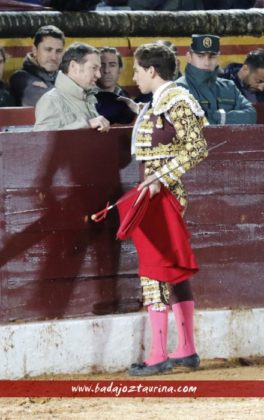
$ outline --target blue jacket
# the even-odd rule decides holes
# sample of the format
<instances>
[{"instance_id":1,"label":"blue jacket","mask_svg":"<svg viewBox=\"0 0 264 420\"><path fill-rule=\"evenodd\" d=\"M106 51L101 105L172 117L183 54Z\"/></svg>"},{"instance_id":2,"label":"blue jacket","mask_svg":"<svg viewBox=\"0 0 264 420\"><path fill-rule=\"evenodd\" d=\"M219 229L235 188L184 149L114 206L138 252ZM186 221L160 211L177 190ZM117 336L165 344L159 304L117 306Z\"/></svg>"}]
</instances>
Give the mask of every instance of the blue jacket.
<instances>
[{"instance_id":1,"label":"blue jacket","mask_svg":"<svg viewBox=\"0 0 264 420\"><path fill-rule=\"evenodd\" d=\"M221 114L219 109L223 109L226 113L226 124L252 124L256 123L256 113L255 109L252 105L240 92L235 85L233 81L217 77L219 71L217 67L214 71L201 70L191 64L187 64L185 72L185 75L177 80L177 84L184 87L189 90L192 95L197 99L203 109L210 124L221 124Z\"/></svg>"}]
</instances>

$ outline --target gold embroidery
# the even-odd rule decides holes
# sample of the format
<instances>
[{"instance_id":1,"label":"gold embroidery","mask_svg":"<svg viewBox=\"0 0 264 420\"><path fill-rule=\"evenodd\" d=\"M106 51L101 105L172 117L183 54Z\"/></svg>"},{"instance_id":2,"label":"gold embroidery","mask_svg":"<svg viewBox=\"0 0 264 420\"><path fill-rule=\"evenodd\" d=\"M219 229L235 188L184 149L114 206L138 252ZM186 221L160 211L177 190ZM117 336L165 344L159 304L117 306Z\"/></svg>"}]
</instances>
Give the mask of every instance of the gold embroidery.
<instances>
[{"instance_id":1,"label":"gold embroidery","mask_svg":"<svg viewBox=\"0 0 264 420\"><path fill-rule=\"evenodd\" d=\"M182 129L182 125L181 122L177 121L175 123L175 128L177 131L181 129Z\"/></svg>"},{"instance_id":2,"label":"gold embroidery","mask_svg":"<svg viewBox=\"0 0 264 420\"><path fill-rule=\"evenodd\" d=\"M153 306L155 310L160 311L166 310L166 306L169 302L169 292L168 283L162 282L143 276L139 278L143 289L142 293L143 295L143 302L144 306L154 305Z\"/></svg>"},{"instance_id":3,"label":"gold embroidery","mask_svg":"<svg viewBox=\"0 0 264 420\"><path fill-rule=\"evenodd\" d=\"M186 104L189 103L187 114L188 116L193 113L199 117L203 117L204 113L201 108L200 104L198 102L186 89L176 85L177 84L172 84L168 89L164 91L159 99L157 104L155 105L153 110L149 110L155 114L155 115L159 115L166 112L170 109L179 104L183 102Z\"/></svg>"},{"instance_id":4,"label":"gold embroidery","mask_svg":"<svg viewBox=\"0 0 264 420\"><path fill-rule=\"evenodd\" d=\"M156 128L162 128L163 126L162 120L160 116L157 118L156 124Z\"/></svg>"},{"instance_id":5,"label":"gold embroidery","mask_svg":"<svg viewBox=\"0 0 264 420\"><path fill-rule=\"evenodd\" d=\"M186 143L186 149L189 150L193 149L194 146L190 143L188 143L190 142Z\"/></svg>"},{"instance_id":6,"label":"gold embroidery","mask_svg":"<svg viewBox=\"0 0 264 420\"><path fill-rule=\"evenodd\" d=\"M180 146L170 143L166 145L160 144L156 147L150 147L152 148L142 146L136 147L136 150L137 160L142 160L144 157L156 159L163 157L174 157L176 153L178 154L180 150Z\"/></svg>"},{"instance_id":7,"label":"gold embroidery","mask_svg":"<svg viewBox=\"0 0 264 420\"><path fill-rule=\"evenodd\" d=\"M180 130L177 132L177 136L181 139L184 138L185 134L185 130Z\"/></svg>"},{"instance_id":8,"label":"gold embroidery","mask_svg":"<svg viewBox=\"0 0 264 420\"><path fill-rule=\"evenodd\" d=\"M194 166L207 156L206 145L202 132L203 120L202 116L197 116L193 111L188 101L184 100L175 99L175 93L177 89L174 88L167 91L158 102L154 108L147 111L147 118L140 122L136 138L136 159L145 163L145 175L148 176L154 173L161 178L161 182L176 195L181 205L185 208L187 199L183 185L181 181L181 177L184 172ZM158 130L154 131L154 125L158 129L161 121L161 110L166 111L166 118L169 118L175 129L175 135L168 144L163 144L159 141L157 146L152 146L152 138L155 134L155 141L157 144L158 136Z\"/></svg>"}]
</instances>

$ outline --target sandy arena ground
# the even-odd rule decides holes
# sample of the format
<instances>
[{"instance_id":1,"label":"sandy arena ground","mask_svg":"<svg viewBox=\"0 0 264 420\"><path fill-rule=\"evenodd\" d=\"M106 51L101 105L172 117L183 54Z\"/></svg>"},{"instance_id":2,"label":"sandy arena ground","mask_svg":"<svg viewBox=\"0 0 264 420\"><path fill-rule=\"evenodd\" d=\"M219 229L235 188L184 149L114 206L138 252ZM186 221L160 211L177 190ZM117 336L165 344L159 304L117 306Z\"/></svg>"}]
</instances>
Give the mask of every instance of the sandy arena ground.
<instances>
[{"instance_id":1,"label":"sandy arena ground","mask_svg":"<svg viewBox=\"0 0 264 420\"><path fill-rule=\"evenodd\" d=\"M169 398L159 398L27 398L0 398L0 420L7 420L15 419L24 420L36 419L41 420L58 419L62 420L67 419L126 420L158 420L162 419L171 420L185 419L186 420L264 420L264 398ZM202 361L199 370L189 372L178 370L166 375L153 376L144 379L167 380L190 380L194 379L205 380L264 380L264 358L258 359L242 359L230 361L219 359L211 361ZM99 380L132 379L125 373L117 373L119 374L67 375L41 377L36 379L64 379Z\"/></svg>"}]
</instances>

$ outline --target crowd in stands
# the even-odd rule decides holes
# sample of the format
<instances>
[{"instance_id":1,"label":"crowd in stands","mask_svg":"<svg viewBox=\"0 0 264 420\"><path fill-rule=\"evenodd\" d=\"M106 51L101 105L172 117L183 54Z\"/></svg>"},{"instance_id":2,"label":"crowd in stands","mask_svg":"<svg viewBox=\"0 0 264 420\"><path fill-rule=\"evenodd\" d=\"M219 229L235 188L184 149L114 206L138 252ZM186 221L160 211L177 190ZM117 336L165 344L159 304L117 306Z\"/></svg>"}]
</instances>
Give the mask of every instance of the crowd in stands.
<instances>
[{"instance_id":1,"label":"crowd in stands","mask_svg":"<svg viewBox=\"0 0 264 420\"><path fill-rule=\"evenodd\" d=\"M66 11L73 11L112 10L129 10L134 11L138 10L155 11L181 11L204 10L237 9L246 9L254 7L264 7L264 0L3 0L0 5L0 10L37 10L43 8L51 8L51 10Z\"/></svg>"},{"instance_id":2,"label":"crowd in stands","mask_svg":"<svg viewBox=\"0 0 264 420\"><path fill-rule=\"evenodd\" d=\"M36 129L54 129L92 127L101 130L108 130L110 124L116 123L125 124L132 123L142 107L144 103L152 103L152 91L142 92L135 98L130 98L128 93L118 83L123 67L123 60L117 48L109 47L98 49L83 43L74 43L64 52L64 34L60 29L52 25L39 27L35 34L31 52L26 55L21 68L12 74L8 84L2 81L6 56L4 49L0 47L0 106L29 106L36 107ZM207 124L250 124L256 122L256 112L252 104L264 103L264 49L259 48L250 52L246 57L244 63L232 63L222 70L218 63L220 52L220 37L209 34L194 34L187 55L187 65L183 74L181 73L177 47L169 41L160 40L155 43L173 52L175 60L174 82L188 90L199 103L205 114Z\"/></svg>"},{"instance_id":3,"label":"crowd in stands","mask_svg":"<svg viewBox=\"0 0 264 420\"><path fill-rule=\"evenodd\" d=\"M255 6L256 0L180 0L106 0L102 1L98 0L79 0L75 1L67 0L69 1L55 0L44 0L43 5L49 6L57 10L90 10L103 9L107 10L112 9L141 10L180 11L203 10L232 9L247 9Z\"/></svg>"},{"instance_id":4,"label":"crowd in stands","mask_svg":"<svg viewBox=\"0 0 264 420\"><path fill-rule=\"evenodd\" d=\"M42 0L38 1L34 1L34 0L30 1L20 0L1 0L0 5L0 10L3 11L32 11L47 10L45 9L50 10L45 7L43 2L42 1Z\"/></svg>"}]
</instances>

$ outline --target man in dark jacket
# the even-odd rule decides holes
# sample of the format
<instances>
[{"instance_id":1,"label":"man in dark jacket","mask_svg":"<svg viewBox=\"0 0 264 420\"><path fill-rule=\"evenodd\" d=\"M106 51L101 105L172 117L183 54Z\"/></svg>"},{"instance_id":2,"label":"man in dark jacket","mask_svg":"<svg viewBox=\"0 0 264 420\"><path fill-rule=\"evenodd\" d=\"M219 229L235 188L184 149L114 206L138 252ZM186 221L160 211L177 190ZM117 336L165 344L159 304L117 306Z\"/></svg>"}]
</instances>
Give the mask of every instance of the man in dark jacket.
<instances>
[{"instance_id":1,"label":"man in dark jacket","mask_svg":"<svg viewBox=\"0 0 264 420\"><path fill-rule=\"evenodd\" d=\"M43 5L48 6L56 10L63 11L82 11L95 10L97 4L101 0L42 0Z\"/></svg>"},{"instance_id":2,"label":"man in dark jacket","mask_svg":"<svg viewBox=\"0 0 264 420\"><path fill-rule=\"evenodd\" d=\"M128 6L130 6L132 10L150 10L171 11L182 11L199 10L203 10L203 0L128 0Z\"/></svg>"},{"instance_id":3,"label":"man in dark jacket","mask_svg":"<svg viewBox=\"0 0 264 420\"><path fill-rule=\"evenodd\" d=\"M229 9L247 9L253 7L254 7L255 0L203 0L205 10Z\"/></svg>"},{"instance_id":4,"label":"man in dark jacket","mask_svg":"<svg viewBox=\"0 0 264 420\"><path fill-rule=\"evenodd\" d=\"M219 77L218 59L220 52L220 40L218 36L210 35L193 35L191 47L187 54L187 59L188 63L185 70L185 75L177 80L177 84L184 87L189 90L198 101L203 109L206 117L210 124L251 124L256 123L256 111L249 101L242 95L233 82Z\"/></svg>"},{"instance_id":5,"label":"man in dark jacket","mask_svg":"<svg viewBox=\"0 0 264 420\"><path fill-rule=\"evenodd\" d=\"M36 103L41 96L52 88L53 88L62 57L64 46L64 34L60 29L52 25L40 27L34 37L34 44L31 53L27 54L24 60L22 69L15 72L10 79L10 92L14 97L18 106L35 106Z\"/></svg>"},{"instance_id":6,"label":"man in dark jacket","mask_svg":"<svg viewBox=\"0 0 264 420\"><path fill-rule=\"evenodd\" d=\"M98 94L96 95L98 103L97 104L97 109L99 113L109 120L111 124L116 123L126 124L130 123L135 119L135 115L124 101L119 101L119 96L127 98L129 97L128 92L119 85L118 82L123 69L123 61L121 55L117 49L113 47L104 47L100 49L101 67L100 71L101 75L97 82L99 90Z\"/></svg>"},{"instance_id":7,"label":"man in dark jacket","mask_svg":"<svg viewBox=\"0 0 264 420\"><path fill-rule=\"evenodd\" d=\"M258 49L251 51L247 56L243 64L239 63L231 63L224 69L223 76L228 79L234 81L237 87L246 98L252 103L264 103L264 49L258 47Z\"/></svg>"}]
</instances>

